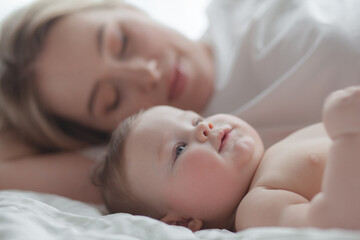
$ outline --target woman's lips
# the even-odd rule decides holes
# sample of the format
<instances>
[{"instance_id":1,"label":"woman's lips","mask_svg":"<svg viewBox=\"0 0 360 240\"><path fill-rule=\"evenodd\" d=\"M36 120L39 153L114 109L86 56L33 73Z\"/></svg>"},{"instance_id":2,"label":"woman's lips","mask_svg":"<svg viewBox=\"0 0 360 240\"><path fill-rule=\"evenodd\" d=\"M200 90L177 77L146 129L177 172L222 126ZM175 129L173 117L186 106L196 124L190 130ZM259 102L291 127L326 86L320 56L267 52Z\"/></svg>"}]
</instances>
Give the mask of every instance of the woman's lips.
<instances>
[{"instance_id":1,"label":"woman's lips","mask_svg":"<svg viewBox=\"0 0 360 240\"><path fill-rule=\"evenodd\" d=\"M173 69L173 71L170 83L169 90L168 100L171 101L175 100L180 97L180 96L185 88L186 82L186 77L183 71L179 62L180 61L177 61Z\"/></svg>"}]
</instances>

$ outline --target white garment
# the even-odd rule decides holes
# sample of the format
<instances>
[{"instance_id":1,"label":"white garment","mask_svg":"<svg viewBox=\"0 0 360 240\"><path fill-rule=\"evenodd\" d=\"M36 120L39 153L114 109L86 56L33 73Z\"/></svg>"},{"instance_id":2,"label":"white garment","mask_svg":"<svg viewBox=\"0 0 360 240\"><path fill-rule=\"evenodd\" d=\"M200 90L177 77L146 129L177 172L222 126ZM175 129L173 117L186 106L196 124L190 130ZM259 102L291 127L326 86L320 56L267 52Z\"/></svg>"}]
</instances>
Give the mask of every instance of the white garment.
<instances>
[{"instance_id":1,"label":"white garment","mask_svg":"<svg viewBox=\"0 0 360 240\"><path fill-rule=\"evenodd\" d=\"M359 84L360 68L360 1L355 0L216 0L209 5L208 12L210 26L203 39L213 45L217 68L216 88L214 96L203 113L205 116L221 112L234 114L244 119L257 129L267 145L276 141L293 131L310 124L321 121L321 112L324 99L330 92L347 86Z\"/></svg>"}]
</instances>

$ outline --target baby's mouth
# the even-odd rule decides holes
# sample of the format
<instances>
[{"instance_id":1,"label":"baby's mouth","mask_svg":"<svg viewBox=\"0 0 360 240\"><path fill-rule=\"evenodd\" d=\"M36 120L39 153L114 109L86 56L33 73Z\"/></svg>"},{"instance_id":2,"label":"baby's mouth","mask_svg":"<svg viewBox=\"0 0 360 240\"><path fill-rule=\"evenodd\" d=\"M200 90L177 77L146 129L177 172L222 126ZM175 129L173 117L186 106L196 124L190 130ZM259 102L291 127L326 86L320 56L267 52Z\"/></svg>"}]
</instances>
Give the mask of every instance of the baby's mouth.
<instances>
[{"instance_id":1,"label":"baby's mouth","mask_svg":"<svg viewBox=\"0 0 360 240\"><path fill-rule=\"evenodd\" d=\"M221 139L220 142L219 152L221 152L224 146L226 145L227 141L228 140L232 129L226 129L222 131L219 135Z\"/></svg>"}]
</instances>

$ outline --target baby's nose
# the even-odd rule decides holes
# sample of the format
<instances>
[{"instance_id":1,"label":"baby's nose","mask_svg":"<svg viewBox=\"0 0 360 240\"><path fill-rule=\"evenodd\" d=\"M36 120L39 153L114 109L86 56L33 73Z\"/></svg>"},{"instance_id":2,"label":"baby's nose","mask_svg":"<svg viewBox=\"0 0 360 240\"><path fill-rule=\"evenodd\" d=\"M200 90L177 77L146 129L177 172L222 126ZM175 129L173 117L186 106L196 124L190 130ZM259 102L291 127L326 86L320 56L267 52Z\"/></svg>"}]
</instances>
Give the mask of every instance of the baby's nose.
<instances>
[{"instance_id":1,"label":"baby's nose","mask_svg":"<svg viewBox=\"0 0 360 240\"><path fill-rule=\"evenodd\" d=\"M196 137L199 142L204 142L209 139L208 138L213 128L213 124L209 122L203 121L204 122L200 122L196 127Z\"/></svg>"}]
</instances>

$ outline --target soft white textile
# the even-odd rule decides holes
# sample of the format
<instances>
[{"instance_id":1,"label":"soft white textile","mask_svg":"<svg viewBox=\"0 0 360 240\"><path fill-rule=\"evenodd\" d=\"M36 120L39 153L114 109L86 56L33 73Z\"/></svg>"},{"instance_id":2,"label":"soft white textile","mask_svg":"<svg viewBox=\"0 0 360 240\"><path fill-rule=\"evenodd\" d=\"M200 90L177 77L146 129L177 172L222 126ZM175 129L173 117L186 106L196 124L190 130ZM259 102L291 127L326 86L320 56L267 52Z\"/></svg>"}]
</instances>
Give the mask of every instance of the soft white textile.
<instances>
[{"instance_id":1,"label":"soft white textile","mask_svg":"<svg viewBox=\"0 0 360 240\"><path fill-rule=\"evenodd\" d=\"M211 240L219 239L240 240L302 240L306 239L317 240L360 240L360 231L348 231L336 229L326 230L313 229L309 228L305 229L281 228L259 228L249 229L245 231L234 233L224 230L202 230L194 233L187 229L182 227L172 226L167 225L159 221L146 217L129 215L121 213L112 215L102 216L101 212L97 207L69 199L54 195L20 191L0 191L0 240L7 240L89 240L170 240L174 239L189 240L200 240L204 239Z\"/></svg>"},{"instance_id":2,"label":"soft white textile","mask_svg":"<svg viewBox=\"0 0 360 240\"><path fill-rule=\"evenodd\" d=\"M214 0L208 10L210 28L203 38L214 47L217 63L217 73L216 92L203 115L209 115L220 112L235 114L247 121L257 129L265 142L276 141L284 135L299 128L321 121L321 112L324 99L332 91L360 83L360 1L355 0Z\"/></svg>"}]
</instances>

